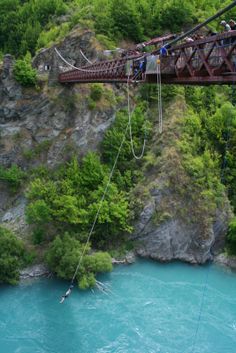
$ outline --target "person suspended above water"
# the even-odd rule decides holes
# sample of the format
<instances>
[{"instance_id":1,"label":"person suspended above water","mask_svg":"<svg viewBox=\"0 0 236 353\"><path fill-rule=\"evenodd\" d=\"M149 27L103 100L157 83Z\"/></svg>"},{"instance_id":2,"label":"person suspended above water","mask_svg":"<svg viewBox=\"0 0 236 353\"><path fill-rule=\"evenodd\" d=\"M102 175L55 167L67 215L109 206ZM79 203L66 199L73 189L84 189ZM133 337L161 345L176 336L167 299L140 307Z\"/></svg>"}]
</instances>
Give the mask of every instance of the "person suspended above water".
<instances>
[{"instance_id":1,"label":"person suspended above water","mask_svg":"<svg viewBox=\"0 0 236 353\"><path fill-rule=\"evenodd\" d=\"M71 293L72 290L74 286L72 283L69 288L65 294L65 295L62 296L60 301L61 305L65 300L67 298L68 298Z\"/></svg>"}]
</instances>

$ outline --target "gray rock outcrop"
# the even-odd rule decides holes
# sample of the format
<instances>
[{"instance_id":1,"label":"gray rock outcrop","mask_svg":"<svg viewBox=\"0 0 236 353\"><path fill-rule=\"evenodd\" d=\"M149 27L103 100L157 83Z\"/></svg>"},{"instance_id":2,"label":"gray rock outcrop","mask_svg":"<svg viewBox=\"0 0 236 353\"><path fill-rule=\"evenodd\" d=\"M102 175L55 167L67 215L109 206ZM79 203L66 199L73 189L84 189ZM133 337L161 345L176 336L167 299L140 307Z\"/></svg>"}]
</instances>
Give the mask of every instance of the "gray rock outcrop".
<instances>
[{"instance_id":1,"label":"gray rock outcrop","mask_svg":"<svg viewBox=\"0 0 236 353\"><path fill-rule=\"evenodd\" d=\"M204 263L209 260L212 260L214 255L222 250L227 230L228 219L229 215L225 215L225 219L216 218L214 222L210 225L206 231L208 233L207 238L201 234L201 228L198 223L189 224L179 218L175 218L168 220L157 226L152 220L155 211L154 204L150 204L146 205L141 214L134 233L131 238L140 244L139 245L136 250L138 255L161 261L166 261L179 260L194 263Z\"/></svg>"},{"instance_id":2,"label":"gray rock outcrop","mask_svg":"<svg viewBox=\"0 0 236 353\"><path fill-rule=\"evenodd\" d=\"M50 272L48 268L43 264L38 264L26 268L20 272L20 279L23 280L31 278L43 277L51 275L50 274Z\"/></svg>"},{"instance_id":3,"label":"gray rock outcrop","mask_svg":"<svg viewBox=\"0 0 236 353\"><path fill-rule=\"evenodd\" d=\"M222 265L230 268L234 270L235 272L236 268L236 256L229 256L226 254L223 253L216 256L214 260L216 264Z\"/></svg>"}]
</instances>

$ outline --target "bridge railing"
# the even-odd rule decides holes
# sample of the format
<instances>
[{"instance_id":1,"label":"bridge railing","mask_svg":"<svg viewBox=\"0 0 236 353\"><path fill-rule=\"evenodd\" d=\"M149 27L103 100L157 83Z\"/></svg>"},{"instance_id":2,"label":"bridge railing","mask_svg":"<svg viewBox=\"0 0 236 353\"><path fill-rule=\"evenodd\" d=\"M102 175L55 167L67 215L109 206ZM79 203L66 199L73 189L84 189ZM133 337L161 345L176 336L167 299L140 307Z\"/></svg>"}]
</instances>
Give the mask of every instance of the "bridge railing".
<instances>
[{"instance_id":1,"label":"bridge railing","mask_svg":"<svg viewBox=\"0 0 236 353\"><path fill-rule=\"evenodd\" d=\"M236 31L231 31L229 32L216 35L184 44L171 48L167 57L162 59L162 73L173 75L180 77L208 76L213 77L217 75L232 74L236 73Z\"/></svg>"},{"instance_id":2,"label":"bridge railing","mask_svg":"<svg viewBox=\"0 0 236 353\"><path fill-rule=\"evenodd\" d=\"M95 64L84 66L80 68L59 74L59 80L61 83L68 82L92 82L93 80L104 82L122 82L122 81L126 82L129 76L131 81L135 74L135 63L138 63L138 59L142 54L139 55L130 57L125 57L118 59L108 60L95 63ZM132 72L129 70L132 65Z\"/></svg>"}]
</instances>

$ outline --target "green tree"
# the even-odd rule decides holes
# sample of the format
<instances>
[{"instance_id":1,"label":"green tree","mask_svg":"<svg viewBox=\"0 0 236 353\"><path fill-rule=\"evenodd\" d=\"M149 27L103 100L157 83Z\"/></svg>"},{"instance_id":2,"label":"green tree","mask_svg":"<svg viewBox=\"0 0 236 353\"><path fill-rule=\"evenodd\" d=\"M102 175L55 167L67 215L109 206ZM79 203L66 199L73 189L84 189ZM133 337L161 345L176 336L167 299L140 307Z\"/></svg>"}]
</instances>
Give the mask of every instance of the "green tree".
<instances>
[{"instance_id":1,"label":"green tree","mask_svg":"<svg viewBox=\"0 0 236 353\"><path fill-rule=\"evenodd\" d=\"M29 52L25 57L24 59L20 59L16 60L13 71L15 79L24 86L35 86L37 82L37 71L31 67L31 56Z\"/></svg>"},{"instance_id":2,"label":"green tree","mask_svg":"<svg viewBox=\"0 0 236 353\"><path fill-rule=\"evenodd\" d=\"M139 20L139 18L134 2L131 0L113 0L111 7L112 16L114 23L113 33L120 38L123 37L127 37L137 42L141 41L143 38L143 29Z\"/></svg>"},{"instance_id":3,"label":"green tree","mask_svg":"<svg viewBox=\"0 0 236 353\"><path fill-rule=\"evenodd\" d=\"M7 229L0 226L0 283L18 284L19 276L19 272L22 267L25 263L26 252L25 251L24 246L22 241L16 238L16 237L12 232Z\"/></svg>"},{"instance_id":4,"label":"green tree","mask_svg":"<svg viewBox=\"0 0 236 353\"><path fill-rule=\"evenodd\" d=\"M26 173L22 171L22 169L16 165L13 165L9 168L5 168L1 166L0 167L0 180L1 180L7 183L12 191L15 192L19 189L22 184L23 181L26 177Z\"/></svg>"},{"instance_id":5,"label":"green tree","mask_svg":"<svg viewBox=\"0 0 236 353\"><path fill-rule=\"evenodd\" d=\"M160 22L162 29L166 29L173 33L180 31L185 27L190 26L193 24L194 20L194 10L190 3L188 1L184 0L171 0L167 2L166 1L164 6L163 7L162 14L160 18Z\"/></svg>"},{"instance_id":6,"label":"green tree","mask_svg":"<svg viewBox=\"0 0 236 353\"><path fill-rule=\"evenodd\" d=\"M78 285L81 289L84 289L95 286L95 275L100 272L108 272L112 270L111 258L109 254L100 252L90 253L90 246L87 246L85 253L84 248L85 244L83 244L68 233L66 233L62 236L57 236L51 244L49 249L46 255L46 260L48 265L53 272L57 274L57 276L63 279L71 280L74 274L75 270L82 255L84 253L78 273L76 277Z\"/></svg>"},{"instance_id":7,"label":"green tree","mask_svg":"<svg viewBox=\"0 0 236 353\"><path fill-rule=\"evenodd\" d=\"M89 230L94 220L97 210L101 206L97 224L93 234L92 241L97 243L104 239L113 239L121 232L126 231L130 231L129 222L129 207L127 194L119 189L115 183L111 182L102 205L99 204L108 181L108 170L101 162L96 154L90 153L84 157L80 165L75 157L65 166L61 170L58 175L56 171L51 181L44 177L35 179L31 183L27 196L30 201L26 210L26 218L28 222L33 225L34 231L39 227L45 229L53 224L56 229L77 229L80 233L82 239Z\"/></svg>"}]
</instances>

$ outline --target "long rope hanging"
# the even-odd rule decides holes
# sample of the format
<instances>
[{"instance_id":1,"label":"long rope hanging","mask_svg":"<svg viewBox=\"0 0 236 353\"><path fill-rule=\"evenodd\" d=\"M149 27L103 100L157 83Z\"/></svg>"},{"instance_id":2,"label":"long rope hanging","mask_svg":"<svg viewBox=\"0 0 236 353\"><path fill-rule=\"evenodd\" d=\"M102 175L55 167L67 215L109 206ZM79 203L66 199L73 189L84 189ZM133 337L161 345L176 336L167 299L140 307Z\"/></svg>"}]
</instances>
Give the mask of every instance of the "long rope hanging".
<instances>
[{"instance_id":1,"label":"long rope hanging","mask_svg":"<svg viewBox=\"0 0 236 353\"><path fill-rule=\"evenodd\" d=\"M75 270L74 274L72 278L70 287L68 289L65 294L62 298L60 302L63 303L64 299L68 297L69 293L70 294L73 287L74 282L80 268L83 258L88 247L89 243L100 213L103 203L112 179L120 154L122 148L125 141L127 132L129 127L129 121L126 127L124 134L120 145L117 154L112 168L107 183L100 201L99 206L94 219L93 223L89 232L88 235L87 239L82 252L79 259L78 264Z\"/></svg>"},{"instance_id":2,"label":"long rope hanging","mask_svg":"<svg viewBox=\"0 0 236 353\"><path fill-rule=\"evenodd\" d=\"M128 112L128 123L129 127L130 141L131 148L133 156L136 160L139 160L143 158L145 152L146 142L146 136L144 139L142 150L140 155L139 156L135 153L134 146L133 136L132 129L132 118L131 120L132 115L130 105L130 99L129 82L129 77L131 76L128 76L127 85L127 94Z\"/></svg>"},{"instance_id":3,"label":"long rope hanging","mask_svg":"<svg viewBox=\"0 0 236 353\"><path fill-rule=\"evenodd\" d=\"M163 129L163 118L162 101L162 90L161 73L161 62L159 57L158 55L157 62L157 83L158 101L158 114L159 128L159 132L162 133Z\"/></svg>"}]
</instances>

